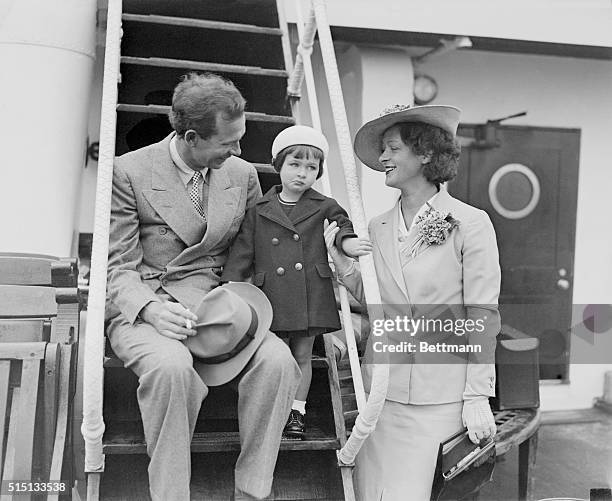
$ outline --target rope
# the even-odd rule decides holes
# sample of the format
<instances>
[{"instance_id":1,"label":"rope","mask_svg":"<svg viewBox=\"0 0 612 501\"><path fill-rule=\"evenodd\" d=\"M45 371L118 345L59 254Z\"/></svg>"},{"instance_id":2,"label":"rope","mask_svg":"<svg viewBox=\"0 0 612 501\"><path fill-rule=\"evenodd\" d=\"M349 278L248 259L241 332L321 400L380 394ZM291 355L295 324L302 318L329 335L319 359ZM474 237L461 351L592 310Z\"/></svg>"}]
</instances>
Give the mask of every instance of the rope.
<instances>
[{"instance_id":1,"label":"rope","mask_svg":"<svg viewBox=\"0 0 612 501\"><path fill-rule=\"evenodd\" d=\"M346 337L346 341L358 410L361 412L365 406L365 394L359 362L359 357L356 344L348 296L346 288L339 283L339 293L343 324ZM302 53L302 61L304 69L304 75L308 96L308 101L313 127L322 132L317 93L311 61L311 50L307 53ZM304 22L301 9L302 0L296 0L295 5L297 17L297 28L300 41L305 35ZM325 163L323 175L321 179L324 194L330 197L332 192L327 163ZM309 23L313 23L316 30L316 22L313 9L311 4L309 14Z\"/></svg>"},{"instance_id":2,"label":"rope","mask_svg":"<svg viewBox=\"0 0 612 501\"><path fill-rule=\"evenodd\" d=\"M102 417L103 391L104 319L106 292L108 249L113 166L115 147L117 84L119 77L119 69L122 7L121 0L109 0L108 10L102 104L99 157L98 168L90 283L84 353L83 394L83 420L81 431L85 441L85 472L99 472L104 470L104 457L102 447L102 437L105 429Z\"/></svg>"},{"instance_id":3,"label":"rope","mask_svg":"<svg viewBox=\"0 0 612 501\"><path fill-rule=\"evenodd\" d=\"M291 97L300 97L300 90L304 77L304 59L310 60L311 55L314 42L314 38L317 30L317 26L314 14L314 10L310 9L303 35L300 35L300 42L298 46L295 66L289 78L287 90L287 95Z\"/></svg>"},{"instance_id":4,"label":"rope","mask_svg":"<svg viewBox=\"0 0 612 501\"><path fill-rule=\"evenodd\" d=\"M352 218L356 231L360 235L368 235L366 220L359 185L344 102L331 33L328 23L324 0L313 0L313 7L319 34L319 38L332 109L345 176ZM373 364L370 396L362 412L358 416L350 438L337 455L342 464L352 464L364 441L374 429L386 398L389 376L389 364ZM372 255L360 257L363 286L371 325L377 319L383 319L382 304ZM380 340L385 343L387 338L383 335Z\"/></svg>"}]
</instances>

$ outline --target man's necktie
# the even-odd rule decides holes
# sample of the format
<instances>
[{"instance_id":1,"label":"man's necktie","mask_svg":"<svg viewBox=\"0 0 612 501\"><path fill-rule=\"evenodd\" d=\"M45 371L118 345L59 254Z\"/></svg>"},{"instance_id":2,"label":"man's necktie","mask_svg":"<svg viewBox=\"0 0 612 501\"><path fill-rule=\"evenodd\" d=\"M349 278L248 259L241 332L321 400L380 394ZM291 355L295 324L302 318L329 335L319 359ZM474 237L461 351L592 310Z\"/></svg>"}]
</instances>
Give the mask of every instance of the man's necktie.
<instances>
[{"instance_id":1,"label":"man's necktie","mask_svg":"<svg viewBox=\"0 0 612 501\"><path fill-rule=\"evenodd\" d=\"M204 219L206 219L200 196L201 190L200 188L202 180L202 175L200 171L195 171L192 180L192 186L190 191L189 196L198 214Z\"/></svg>"}]
</instances>

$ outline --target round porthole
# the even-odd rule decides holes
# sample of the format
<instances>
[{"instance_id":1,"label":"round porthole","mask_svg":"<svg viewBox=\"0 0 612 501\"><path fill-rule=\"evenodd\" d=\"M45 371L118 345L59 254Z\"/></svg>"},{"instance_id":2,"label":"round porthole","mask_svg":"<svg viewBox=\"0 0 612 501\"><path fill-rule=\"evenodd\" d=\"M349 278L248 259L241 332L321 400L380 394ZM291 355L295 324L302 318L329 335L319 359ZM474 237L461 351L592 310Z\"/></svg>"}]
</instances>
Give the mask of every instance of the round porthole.
<instances>
[{"instance_id":1,"label":"round porthole","mask_svg":"<svg viewBox=\"0 0 612 501\"><path fill-rule=\"evenodd\" d=\"M500 215L509 219L519 219L528 216L535 208L539 202L540 194L540 186L538 178L530 168L522 164L515 163L502 166L492 176L489 183L489 198L494 208Z\"/></svg>"}]
</instances>

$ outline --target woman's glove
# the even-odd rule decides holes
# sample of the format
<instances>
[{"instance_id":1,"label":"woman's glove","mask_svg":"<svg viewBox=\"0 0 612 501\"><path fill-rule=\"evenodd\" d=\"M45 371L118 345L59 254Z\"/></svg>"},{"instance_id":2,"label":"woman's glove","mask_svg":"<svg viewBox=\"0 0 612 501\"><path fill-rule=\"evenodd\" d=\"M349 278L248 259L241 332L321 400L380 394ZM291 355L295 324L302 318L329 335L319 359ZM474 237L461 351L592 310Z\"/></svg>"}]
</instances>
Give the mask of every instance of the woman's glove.
<instances>
[{"instance_id":1,"label":"woman's glove","mask_svg":"<svg viewBox=\"0 0 612 501\"><path fill-rule=\"evenodd\" d=\"M474 399L464 400L462 415L462 419L464 426L468 428L468 433L470 440L477 445L481 440L494 437L496 433L496 426L492 412L487 397L478 397Z\"/></svg>"},{"instance_id":2,"label":"woman's glove","mask_svg":"<svg viewBox=\"0 0 612 501\"><path fill-rule=\"evenodd\" d=\"M348 273L354 267L354 261L338 250L335 244L335 237L339 230L338 224L334 221L329 224L329 225L324 231L324 237L327 249L333 261L338 276L341 277Z\"/></svg>"}]
</instances>

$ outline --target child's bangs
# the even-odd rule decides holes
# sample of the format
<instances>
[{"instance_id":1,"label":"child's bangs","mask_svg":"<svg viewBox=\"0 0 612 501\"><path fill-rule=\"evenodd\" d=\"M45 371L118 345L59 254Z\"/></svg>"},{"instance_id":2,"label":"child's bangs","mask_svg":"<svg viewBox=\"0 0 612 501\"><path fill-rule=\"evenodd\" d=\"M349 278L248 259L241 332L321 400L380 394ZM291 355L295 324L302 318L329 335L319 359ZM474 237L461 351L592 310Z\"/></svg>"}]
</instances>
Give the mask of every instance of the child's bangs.
<instances>
[{"instance_id":1,"label":"child's bangs","mask_svg":"<svg viewBox=\"0 0 612 501\"><path fill-rule=\"evenodd\" d=\"M307 145L295 145L287 148L287 154L291 154L293 157L301 159L310 159L320 161L324 159L323 153L320 149L313 146Z\"/></svg>"}]
</instances>

